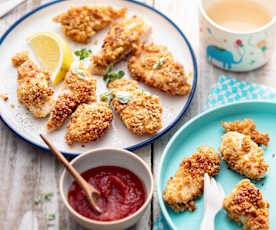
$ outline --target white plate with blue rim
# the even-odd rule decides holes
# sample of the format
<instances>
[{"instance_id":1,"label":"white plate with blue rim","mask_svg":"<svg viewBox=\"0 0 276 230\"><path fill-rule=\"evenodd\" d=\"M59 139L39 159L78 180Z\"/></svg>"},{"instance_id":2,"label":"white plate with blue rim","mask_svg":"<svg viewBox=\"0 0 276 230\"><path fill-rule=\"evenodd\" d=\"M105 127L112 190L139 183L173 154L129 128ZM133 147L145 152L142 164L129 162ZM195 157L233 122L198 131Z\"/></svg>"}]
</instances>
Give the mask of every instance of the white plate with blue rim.
<instances>
[{"instance_id":1,"label":"white plate with blue rim","mask_svg":"<svg viewBox=\"0 0 276 230\"><path fill-rule=\"evenodd\" d=\"M158 96L163 109L162 118L163 128L154 136L137 136L128 131L116 114L109 130L102 138L94 142L83 144L76 144L70 148L66 143L64 137L66 130L66 124L60 129L48 135L58 149L68 156L75 156L92 148L109 147L115 147L133 150L152 142L172 128L183 115L189 106L195 91L197 79L197 68L195 56L190 44L182 31L167 17L160 12L145 4L129 0L73 0L69 1L59 0L41 6L33 10L21 18L16 22L4 33L0 39L0 50L1 54L0 71L1 80L0 89L0 93L9 97L8 101L0 100L0 116L3 122L15 133L26 141L42 149L49 150L39 137L39 133L45 132L45 126L47 119L37 119L31 116L24 106L19 103L16 95L17 81L17 75L16 70L12 65L10 59L17 52L30 49L27 44L26 37L36 32L47 31L56 33L66 39L73 52L82 48L88 48L95 52L99 49L108 30L108 28L98 33L94 36L89 44L83 45L72 42L65 37L60 26L52 21L53 17L66 10L72 5L82 5L105 4L115 7L128 7L127 15L137 15L141 16L152 25L153 31L149 41L168 46L169 50L173 53L175 60L183 64L186 72L191 74L189 80L192 86L191 94L184 96L170 96L156 89L139 84L140 88ZM106 91L106 87L104 82L101 77L96 77L97 81L97 96ZM115 66L114 70L124 70L128 77L127 62L122 62ZM36 60L32 53L31 54L31 59ZM10 108L13 103L14 108Z\"/></svg>"}]
</instances>

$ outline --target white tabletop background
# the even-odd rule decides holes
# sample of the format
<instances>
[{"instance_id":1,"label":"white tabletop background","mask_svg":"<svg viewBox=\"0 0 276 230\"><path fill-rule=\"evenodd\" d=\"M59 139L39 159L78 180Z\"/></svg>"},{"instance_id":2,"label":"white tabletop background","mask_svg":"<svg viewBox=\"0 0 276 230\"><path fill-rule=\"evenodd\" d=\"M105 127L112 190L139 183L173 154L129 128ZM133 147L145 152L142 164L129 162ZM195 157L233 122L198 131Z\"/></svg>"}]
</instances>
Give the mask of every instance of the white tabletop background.
<instances>
[{"instance_id":1,"label":"white tabletop background","mask_svg":"<svg viewBox=\"0 0 276 230\"><path fill-rule=\"evenodd\" d=\"M14 134L0 121L0 229L11 230L42 230L46 229L65 230L78 230L83 229L71 219L58 194L58 182L63 168L53 155L34 147L20 139ZM134 152L145 160L147 164L151 167L154 176L157 172L160 158L162 154L163 150L171 136L187 121L201 112L204 106L209 92L221 75L228 75L235 78L253 82L259 84L263 84L272 87L276 87L276 56L275 54L269 64L254 72L238 74L224 71L210 65L205 58L204 52L200 47L198 21L197 0L144 0L145 3L156 8L172 19L183 31L191 43L196 54L199 70L197 89L193 100L190 107L183 117L172 130L160 138L152 144L135 151ZM7 28L19 18L34 8L46 3L50 2L50 0L27 0L3 18L0 19L0 36L5 32ZM150 230L159 214L160 210L157 199L156 192L151 204L143 217L131 230ZM34 200L39 194L49 192L53 192L54 196L50 201L35 205ZM47 215L51 213L56 213L56 220L52 222L54 226L48 227ZM3 2L8 0L0 0L0 7Z\"/></svg>"}]
</instances>

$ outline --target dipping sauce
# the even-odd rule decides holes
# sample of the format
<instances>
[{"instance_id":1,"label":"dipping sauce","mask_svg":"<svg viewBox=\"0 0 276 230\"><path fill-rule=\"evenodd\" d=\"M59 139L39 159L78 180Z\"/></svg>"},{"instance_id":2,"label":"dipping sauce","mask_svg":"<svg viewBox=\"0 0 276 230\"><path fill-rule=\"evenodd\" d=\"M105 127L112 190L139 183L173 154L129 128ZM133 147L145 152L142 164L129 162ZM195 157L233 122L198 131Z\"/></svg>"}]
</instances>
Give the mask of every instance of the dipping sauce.
<instances>
[{"instance_id":1,"label":"dipping sauce","mask_svg":"<svg viewBox=\"0 0 276 230\"><path fill-rule=\"evenodd\" d=\"M104 211L100 214L91 209L84 192L77 183L75 180L69 188L68 197L69 203L74 210L80 214L90 219L101 221L112 221L121 219L130 215L135 212L145 203L146 197L146 193L144 185L140 179L132 172L124 168L113 166L103 166L90 169L81 174L85 180L99 190L102 195L97 202L98 206Z\"/></svg>"}]
</instances>

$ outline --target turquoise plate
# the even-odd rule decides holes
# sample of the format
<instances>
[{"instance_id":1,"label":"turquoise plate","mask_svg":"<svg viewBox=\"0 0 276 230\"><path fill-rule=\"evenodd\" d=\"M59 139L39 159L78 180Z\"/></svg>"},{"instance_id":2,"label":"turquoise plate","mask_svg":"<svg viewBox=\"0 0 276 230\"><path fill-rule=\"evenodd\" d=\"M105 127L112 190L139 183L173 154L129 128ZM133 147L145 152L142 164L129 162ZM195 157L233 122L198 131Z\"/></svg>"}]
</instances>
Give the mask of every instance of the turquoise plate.
<instances>
[{"instance_id":1,"label":"turquoise plate","mask_svg":"<svg viewBox=\"0 0 276 230\"><path fill-rule=\"evenodd\" d=\"M203 214L204 201L202 196L196 200L196 205L197 209L193 212L187 211L176 214L170 208L166 206L162 198L162 193L169 178L174 175L184 157L191 155L200 145L207 145L213 147L217 152L221 142L220 138L224 134L224 130L221 126L221 121L232 121L247 118L253 119L256 123L257 129L263 132L268 132L271 140L267 148L263 148L265 153L264 156L266 162L270 164L270 170L266 177L258 182L254 182L258 188L262 191L265 200L269 201L270 205L270 229L276 229L276 218L272 218L276 213L276 159L275 155L276 151L276 103L272 102L248 101L250 102L241 102L218 107L210 111L204 112L187 123L174 135L166 147L161 160L157 181L157 187L158 197L162 212L171 228L177 230L195 230L199 229ZM228 169L224 161L222 161L220 173L216 176L216 180L221 183L227 195L240 180L244 179L244 177ZM227 220L225 211L221 209L216 218L215 225L217 230L241 230L242 228L237 226L235 222Z\"/></svg>"}]
</instances>

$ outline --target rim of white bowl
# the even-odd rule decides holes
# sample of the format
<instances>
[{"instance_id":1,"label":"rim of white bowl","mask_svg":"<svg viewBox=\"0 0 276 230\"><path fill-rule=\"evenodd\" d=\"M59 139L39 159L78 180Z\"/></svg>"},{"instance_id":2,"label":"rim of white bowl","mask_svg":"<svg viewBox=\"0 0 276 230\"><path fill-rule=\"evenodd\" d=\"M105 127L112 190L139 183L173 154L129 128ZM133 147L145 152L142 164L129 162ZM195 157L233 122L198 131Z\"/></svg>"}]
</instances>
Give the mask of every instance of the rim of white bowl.
<instances>
[{"instance_id":1,"label":"rim of white bowl","mask_svg":"<svg viewBox=\"0 0 276 230\"><path fill-rule=\"evenodd\" d=\"M63 188L65 174L70 172L67 172L66 167L63 171L60 178L59 187L60 194L63 202L69 211L72 215L76 216L83 221L86 222L93 224L106 225L110 225L123 223L129 220L143 212L151 200L153 195L154 186L154 182L152 172L143 160L135 154L127 150L118 148L106 147L104 148L99 148L85 152L85 153L81 154L72 160L70 163L72 165L80 159L88 155L93 154L96 152L101 151L118 151L131 156L137 161L143 165L148 173L150 177L150 190L144 203L137 211L126 217L118 220L110 221L99 221L91 219L88 218L83 216L74 210L69 203L65 195ZM144 183L140 177L139 179ZM136 175L134 172L133 173Z\"/></svg>"},{"instance_id":2,"label":"rim of white bowl","mask_svg":"<svg viewBox=\"0 0 276 230\"><path fill-rule=\"evenodd\" d=\"M274 23L276 23L276 18L275 14L274 16L270 22L259 28L254 30L246 31L237 31L226 28L220 25L215 22L207 15L206 11L203 6L203 0L199 0L199 8L200 12L203 16L210 24L219 29L225 32L234 34L239 35L246 35L261 32L264 30L268 29L269 27L273 26Z\"/></svg>"}]
</instances>

